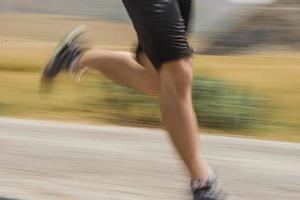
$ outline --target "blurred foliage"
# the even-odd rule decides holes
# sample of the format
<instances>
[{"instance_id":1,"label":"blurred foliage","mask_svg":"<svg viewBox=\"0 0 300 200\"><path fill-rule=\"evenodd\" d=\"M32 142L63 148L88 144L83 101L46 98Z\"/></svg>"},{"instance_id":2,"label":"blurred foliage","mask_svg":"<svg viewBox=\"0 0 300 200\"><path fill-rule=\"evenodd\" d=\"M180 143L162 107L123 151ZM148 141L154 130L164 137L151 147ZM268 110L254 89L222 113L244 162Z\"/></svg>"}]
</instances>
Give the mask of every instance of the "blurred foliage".
<instances>
[{"instance_id":1,"label":"blurred foliage","mask_svg":"<svg viewBox=\"0 0 300 200\"><path fill-rule=\"evenodd\" d=\"M6 110L8 106L7 104L0 102L0 113L4 113Z\"/></svg>"},{"instance_id":2,"label":"blurred foliage","mask_svg":"<svg viewBox=\"0 0 300 200\"><path fill-rule=\"evenodd\" d=\"M285 0L283 1L273 1L272 3L268 4L257 5L253 7L249 6L241 8L238 12L228 13L228 16L223 19L219 17L220 26L224 25L223 20L228 19L230 25L226 28L219 30L213 29L207 37L209 44L206 49L198 51L203 54L217 55L230 54L253 53L269 52L280 51L278 52L287 51L299 51L300 47L300 36L299 38L300 30L300 0ZM211 4L217 5L217 2Z\"/></svg>"},{"instance_id":3,"label":"blurred foliage","mask_svg":"<svg viewBox=\"0 0 300 200\"><path fill-rule=\"evenodd\" d=\"M202 76L198 76L194 79L193 96L193 102L200 126L223 130L233 130L250 129L258 127L262 122L262 115L264 112L262 98L245 89L241 89L234 86L228 82L222 80L214 79Z\"/></svg>"},{"instance_id":4,"label":"blurred foliage","mask_svg":"<svg viewBox=\"0 0 300 200\"><path fill-rule=\"evenodd\" d=\"M239 89L225 81L200 76L196 76L194 80L193 97L194 105L200 126L223 130L233 130L252 129L260 125L262 121L263 106L261 106L262 102L257 96L246 90ZM160 124L159 104L156 98L143 95L133 90L106 80L101 86L104 92L103 104L102 107L108 108L108 115L112 116L111 120L123 123L142 123L146 125L156 126Z\"/></svg>"},{"instance_id":5,"label":"blurred foliage","mask_svg":"<svg viewBox=\"0 0 300 200\"><path fill-rule=\"evenodd\" d=\"M128 123L136 125L156 126L160 126L160 121L159 104L157 98L141 94L141 93L127 87L119 85L109 80L105 79L99 86L100 86L103 92L103 97L104 98L97 102L103 101L100 105L98 102L98 106L101 106L101 109L105 108L107 115L111 116L110 120L120 123Z\"/></svg>"}]
</instances>

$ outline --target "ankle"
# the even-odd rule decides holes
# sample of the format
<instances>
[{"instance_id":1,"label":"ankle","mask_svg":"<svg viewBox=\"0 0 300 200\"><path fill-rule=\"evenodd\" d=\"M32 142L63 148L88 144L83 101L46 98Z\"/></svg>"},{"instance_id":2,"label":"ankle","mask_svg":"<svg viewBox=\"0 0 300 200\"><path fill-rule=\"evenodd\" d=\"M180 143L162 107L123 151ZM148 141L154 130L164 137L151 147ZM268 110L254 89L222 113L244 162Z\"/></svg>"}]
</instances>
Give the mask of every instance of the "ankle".
<instances>
[{"instance_id":1,"label":"ankle","mask_svg":"<svg viewBox=\"0 0 300 200\"><path fill-rule=\"evenodd\" d=\"M215 179L215 175L211 172L208 176L203 178L193 179L191 181L191 186L192 190L200 189L206 187L208 182L211 180L214 180Z\"/></svg>"},{"instance_id":2,"label":"ankle","mask_svg":"<svg viewBox=\"0 0 300 200\"><path fill-rule=\"evenodd\" d=\"M199 169L201 170L195 171L195 173L192 173L191 178L193 180L206 179L213 174L214 174L213 172L207 164L201 166L203 167ZM200 162L203 163L205 163L205 161Z\"/></svg>"}]
</instances>

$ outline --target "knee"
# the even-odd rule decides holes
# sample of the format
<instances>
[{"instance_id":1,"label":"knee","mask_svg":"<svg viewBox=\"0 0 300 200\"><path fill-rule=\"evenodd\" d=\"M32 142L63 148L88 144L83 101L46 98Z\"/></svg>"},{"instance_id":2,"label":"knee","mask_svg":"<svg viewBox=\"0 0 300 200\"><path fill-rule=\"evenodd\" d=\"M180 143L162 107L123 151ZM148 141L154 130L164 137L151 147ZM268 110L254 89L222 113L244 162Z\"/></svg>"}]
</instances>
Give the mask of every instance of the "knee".
<instances>
[{"instance_id":1,"label":"knee","mask_svg":"<svg viewBox=\"0 0 300 200\"><path fill-rule=\"evenodd\" d=\"M189 58L183 58L185 59L176 60L178 61L169 62L163 65L159 72L161 83L161 88L162 92L173 93L173 95L179 96L180 97L184 97L189 94L191 90L193 75L191 62Z\"/></svg>"}]
</instances>

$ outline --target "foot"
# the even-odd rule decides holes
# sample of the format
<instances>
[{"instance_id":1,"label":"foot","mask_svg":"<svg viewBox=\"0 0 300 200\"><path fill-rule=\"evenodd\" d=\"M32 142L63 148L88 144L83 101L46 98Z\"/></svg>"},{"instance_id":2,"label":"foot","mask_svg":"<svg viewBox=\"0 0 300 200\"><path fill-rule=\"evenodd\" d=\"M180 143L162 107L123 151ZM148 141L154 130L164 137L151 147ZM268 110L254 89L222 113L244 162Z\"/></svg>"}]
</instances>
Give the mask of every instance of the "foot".
<instances>
[{"instance_id":1,"label":"foot","mask_svg":"<svg viewBox=\"0 0 300 200\"><path fill-rule=\"evenodd\" d=\"M223 192L219 187L217 183L217 180L215 176L211 176L205 181L200 180L192 182L192 187L193 199L196 200L224 200L226 199L226 195Z\"/></svg>"},{"instance_id":2,"label":"foot","mask_svg":"<svg viewBox=\"0 0 300 200\"><path fill-rule=\"evenodd\" d=\"M48 83L52 81L59 73L66 70L69 71L73 71L78 62L83 54L87 49L84 45L85 41L84 32L85 34L86 30L85 27L81 26L73 30L65 36L57 46L52 54L45 67L43 71L42 78L42 83Z\"/></svg>"}]
</instances>

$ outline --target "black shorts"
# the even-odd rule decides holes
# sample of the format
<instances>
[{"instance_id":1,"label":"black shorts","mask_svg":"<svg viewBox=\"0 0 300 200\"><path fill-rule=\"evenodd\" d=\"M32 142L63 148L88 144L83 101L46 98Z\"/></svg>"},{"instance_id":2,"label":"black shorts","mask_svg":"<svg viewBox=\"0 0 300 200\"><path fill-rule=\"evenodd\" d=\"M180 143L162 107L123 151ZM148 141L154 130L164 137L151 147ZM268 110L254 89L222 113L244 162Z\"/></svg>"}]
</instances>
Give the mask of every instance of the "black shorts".
<instances>
[{"instance_id":1,"label":"black shorts","mask_svg":"<svg viewBox=\"0 0 300 200\"><path fill-rule=\"evenodd\" d=\"M139 52L144 52L148 57L157 70L159 70L162 64L169 61L177 60L181 58L192 56L193 51L189 46L186 35L188 27L189 19L191 8L191 0L123 0L123 2L136 30L139 43L137 50L137 61Z\"/></svg>"}]
</instances>

